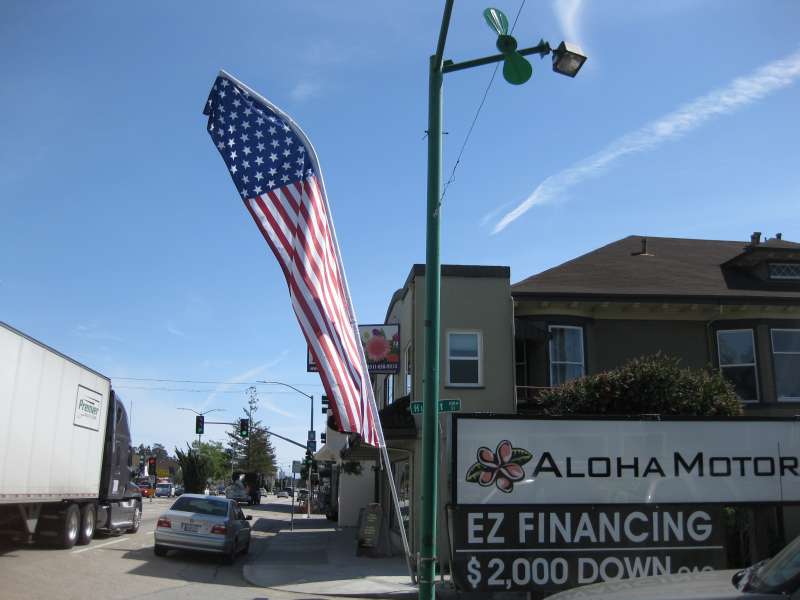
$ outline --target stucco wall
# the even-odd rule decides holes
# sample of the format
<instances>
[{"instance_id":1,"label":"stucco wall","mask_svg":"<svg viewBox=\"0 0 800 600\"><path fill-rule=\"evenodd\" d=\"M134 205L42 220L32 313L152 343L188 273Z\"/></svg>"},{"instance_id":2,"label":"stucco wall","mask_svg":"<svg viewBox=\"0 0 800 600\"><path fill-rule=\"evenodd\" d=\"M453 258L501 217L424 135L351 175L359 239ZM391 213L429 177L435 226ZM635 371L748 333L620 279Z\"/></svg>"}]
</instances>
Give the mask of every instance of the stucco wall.
<instances>
[{"instance_id":1,"label":"stucco wall","mask_svg":"<svg viewBox=\"0 0 800 600\"><path fill-rule=\"evenodd\" d=\"M374 490L375 474L373 470L375 463L366 461L361 463L362 471L360 475L355 475L342 472L339 478L338 523L339 527L353 527L358 525L359 510L374 501Z\"/></svg>"}]
</instances>

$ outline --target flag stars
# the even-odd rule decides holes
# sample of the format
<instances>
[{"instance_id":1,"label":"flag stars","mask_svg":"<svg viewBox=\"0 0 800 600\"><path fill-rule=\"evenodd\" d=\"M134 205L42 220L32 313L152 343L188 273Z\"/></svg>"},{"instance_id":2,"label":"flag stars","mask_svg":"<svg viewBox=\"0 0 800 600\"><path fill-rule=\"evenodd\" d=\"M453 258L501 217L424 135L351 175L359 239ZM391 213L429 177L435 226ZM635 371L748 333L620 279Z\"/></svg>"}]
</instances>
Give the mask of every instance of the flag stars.
<instances>
[{"instance_id":1,"label":"flag stars","mask_svg":"<svg viewBox=\"0 0 800 600\"><path fill-rule=\"evenodd\" d=\"M282 167L284 170L288 170L290 167L291 166L290 163L286 162L285 161L282 165Z\"/></svg>"},{"instance_id":2,"label":"flag stars","mask_svg":"<svg viewBox=\"0 0 800 600\"><path fill-rule=\"evenodd\" d=\"M270 135L275 135L276 131L277 131L275 127L274 126L270 126L268 130L268 131Z\"/></svg>"},{"instance_id":3,"label":"flag stars","mask_svg":"<svg viewBox=\"0 0 800 600\"><path fill-rule=\"evenodd\" d=\"M246 121L242 123L242 127L246 130L247 129L251 126L249 122Z\"/></svg>"},{"instance_id":4,"label":"flag stars","mask_svg":"<svg viewBox=\"0 0 800 600\"><path fill-rule=\"evenodd\" d=\"M260 182L263 178L263 176L262 172L256 172L255 177L256 180Z\"/></svg>"},{"instance_id":5,"label":"flag stars","mask_svg":"<svg viewBox=\"0 0 800 600\"><path fill-rule=\"evenodd\" d=\"M248 169L250 168L250 164L249 161L245 160L244 159L243 164L242 162L244 168Z\"/></svg>"},{"instance_id":6,"label":"flag stars","mask_svg":"<svg viewBox=\"0 0 800 600\"><path fill-rule=\"evenodd\" d=\"M243 153L244 151L245 156L247 156L251 153L251 149L247 146L243 148Z\"/></svg>"},{"instance_id":7,"label":"flag stars","mask_svg":"<svg viewBox=\"0 0 800 600\"><path fill-rule=\"evenodd\" d=\"M237 157L237 153L235 150L230 153L230 160L235 160Z\"/></svg>"},{"instance_id":8,"label":"flag stars","mask_svg":"<svg viewBox=\"0 0 800 600\"><path fill-rule=\"evenodd\" d=\"M235 165L231 165L230 170L232 174L233 174L237 173L238 169L236 165L234 164Z\"/></svg>"},{"instance_id":9,"label":"flag stars","mask_svg":"<svg viewBox=\"0 0 800 600\"><path fill-rule=\"evenodd\" d=\"M259 166L261 166L263 163L264 162L262 157L260 156L258 156L255 161L255 163Z\"/></svg>"},{"instance_id":10,"label":"flag stars","mask_svg":"<svg viewBox=\"0 0 800 600\"><path fill-rule=\"evenodd\" d=\"M246 116L250 116L251 115L253 111L248 107L247 107L244 112L245 117Z\"/></svg>"},{"instance_id":11,"label":"flag stars","mask_svg":"<svg viewBox=\"0 0 800 600\"><path fill-rule=\"evenodd\" d=\"M235 140L232 138L228 140L228 145L229 147L233 147L235 144Z\"/></svg>"},{"instance_id":12,"label":"flag stars","mask_svg":"<svg viewBox=\"0 0 800 600\"><path fill-rule=\"evenodd\" d=\"M256 121L258 125L263 125L265 121L263 117L259 116ZM259 113L261 112L260 110Z\"/></svg>"},{"instance_id":13,"label":"flag stars","mask_svg":"<svg viewBox=\"0 0 800 600\"><path fill-rule=\"evenodd\" d=\"M281 178L281 181L285 183L289 181L289 177L288 176L284 174Z\"/></svg>"},{"instance_id":14,"label":"flag stars","mask_svg":"<svg viewBox=\"0 0 800 600\"><path fill-rule=\"evenodd\" d=\"M231 114L230 112L229 118L233 119L237 119L238 118L238 114L236 112L232 112Z\"/></svg>"},{"instance_id":15,"label":"flag stars","mask_svg":"<svg viewBox=\"0 0 800 600\"><path fill-rule=\"evenodd\" d=\"M285 139L285 143L286 145L290 145L293 144L293 141L291 137L286 137Z\"/></svg>"},{"instance_id":16,"label":"flag stars","mask_svg":"<svg viewBox=\"0 0 800 600\"><path fill-rule=\"evenodd\" d=\"M233 101L233 105L238 108L239 107L241 106L241 102L238 98Z\"/></svg>"},{"instance_id":17,"label":"flag stars","mask_svg":"<svg viewBox=\"0 0 800 600\"><path fill-rule=\"evenodd\" d=\"M274 188L276 184L275 184L274 180L269 180L267 183L270 189Z\"/></svg>"},{"instance_id":18,"label":"flag stars","mask_svg":"<svg viewBox=\"0 0 800 600\"><path fill-rule=\"evenodd\" d=\"M260 186L256 186L254 189L254 191L256 195L260 195L262 192L262 187Z\"/></svg>"},{"instance_id":19,"label":"flag stars","mask_svg":"<svg viewBox=\"0 0 800 600\"><path fill-rule=\"evenodd\" d=\"M228 128L228 133L232 134L235 133L236 129L234 125L230 125Z\"/></svg>"},{"instance_id":20,"label":"flag stars","mask_svg":"<svg viewBox=\"0 0 800 600\"><path fill-rule=\"evenodd\" d=\"M245 133L243 133L240 137L240 138L243 143L249 141L249 135Z\"/></svg>"},{"instance_id":21,"label":"flag stars","mask_svg":"<svg viewBox=\"0 0 800 600\"><path fill-rule=\"evenodd\" d=\"M303 158L299 158L295 160L295 163L301 166L304 164L305 160Z\"/></svg>"},{"instance_id":22,"label":"flag stars","mask_svg":"<svg viewBox=\"0 0 800 600\"><path fill-rule=\"evenodd\" d=\"M274 162L277 161L278 157L278 155L274 153L271 153L269 156L270 160Z\"/></svg>"},{"instance_id":23,"label":"flag stars","mask_svg":"<svg viewBox=\"0 0 800 600\"><path fill-rule=\"evenodd\" d=\"M282 154L283 154L284 157L286 157L290 156L291 152L287 149L285 149Z\"/></svg>"},{"instance_id":24,"label":"flag stars","mask_svg":"<svg viewBox=\"0 0 800 600\"><path fill-rule=\"evenodd\" d=\"M301 170L299 170L295 171L295 176L298 178L302 178L303 174L302 168Z\"/></svg>"},{"instance_id":25,"label":"flag stars","mask_svg":"<svg viewBox=\"0 0 800 600\"><path fill-rule=\"evenodd\" d=\"M257 145L257 148L259 152L260 152L264 151L265 147L266 146L262 143L260 141Z\"/></svg>"},{"instance_id":26,"label":"flag stars","mask_svg":"<svg viewBox=\"0 0 800 600\"><path fill-rule=\"evenodd\" d=\"M261 139L262 138L264 134L259 130L257 130L255 134L255 136L259 139Z\"/></svg>"},{"instance_id":27,"label":"flag stars","mask_svg":"<svg viewBox=\"0 0 800 600\"><path fill-rule=\"evenodd\" d=\"M243 175L245 176L242 176L242 181L247 184L249 183L249 177L247 175Z\"/></svg>"},{"instance_id":28,"label":"flag stars","mask_svg":"<svg viewBox=\"0 0 800 600\"><path fill-rule=\"evenodd\" d=\"M271 176L275 176L277 173L277 169L276 169L273 167L268 170L268 174Z\"/></svg>"},{"instance_id":29,"label":"flag stars","mask_svg":"<svg viewBox=\"0 0 800 600\"><path fill-rule=\"evenodd\" d=\"M278 141L273 139L271 142L271 145L274 147L272 148L276 148L279 146L279 142Z\"/></svg>"}]
</instances>

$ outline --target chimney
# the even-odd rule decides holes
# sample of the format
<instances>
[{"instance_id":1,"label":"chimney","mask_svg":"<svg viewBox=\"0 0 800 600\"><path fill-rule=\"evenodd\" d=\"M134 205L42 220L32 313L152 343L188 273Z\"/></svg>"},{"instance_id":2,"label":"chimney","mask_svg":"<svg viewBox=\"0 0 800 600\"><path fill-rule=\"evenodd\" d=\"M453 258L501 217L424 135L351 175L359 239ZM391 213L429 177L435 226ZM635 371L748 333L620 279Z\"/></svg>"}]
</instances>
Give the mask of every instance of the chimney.
<instances>
[{"instance_id":1,"label":"chimney","mask_svg":"<svg viewBox=\"0 0 800 600\"><path fill-rule=\"evenodd\" d=\"M759 244L760 242L761 232L757 231L752 233L751 238L751 245L755 246Z\"/></svg>"},{"instance_id":2,"label":"chimney","mask_svg":"<svg viewBox=\"0 0 800 600\"><path fill-rule=\"evenodd\" d=\"M644 237L641 240L641 251L639 252L634 252L630 254L633 256L652 256L652 254L649 254L647 248L647 239L648 238Z\"/></svg>"},{"instance_id":3,"label":"chimney","mask_svg":"<svg viewBox=\"0 0 800 600\"><path fill-rule=\"evenodd\" d=\"M782 240L782 233L780 232L778 234L777 232L775 236L777 240Z\"/></svg>"}]
</instances>

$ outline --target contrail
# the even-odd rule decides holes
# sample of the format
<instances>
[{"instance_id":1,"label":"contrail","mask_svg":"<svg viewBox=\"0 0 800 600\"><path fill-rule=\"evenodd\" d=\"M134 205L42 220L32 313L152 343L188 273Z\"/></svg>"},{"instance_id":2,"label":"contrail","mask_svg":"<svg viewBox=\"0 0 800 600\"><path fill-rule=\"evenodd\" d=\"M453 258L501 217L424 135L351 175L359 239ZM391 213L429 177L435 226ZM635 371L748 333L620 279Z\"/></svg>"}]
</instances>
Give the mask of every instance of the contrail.
<instances>
[{"instance_id":1,"label":"contrail","mask_svg":"<svg viewBox=\"0 0 800 600\"><path fill-rule=\"evenodd\" d=\"M731 113L790 85L800 76L800 50L788 56L765 65L747 76L737 78L723 88L715 90L688 103L637 130L620 137L600 151L568 168L546 178L529 197L499 220L493 229L492 234L499 233L535 205L540 205L559 199L566 190L591 177L597 176L619 159L627 155L651 149L662 143L684 135L713 118Z\"/></svg>"}]
</instances>

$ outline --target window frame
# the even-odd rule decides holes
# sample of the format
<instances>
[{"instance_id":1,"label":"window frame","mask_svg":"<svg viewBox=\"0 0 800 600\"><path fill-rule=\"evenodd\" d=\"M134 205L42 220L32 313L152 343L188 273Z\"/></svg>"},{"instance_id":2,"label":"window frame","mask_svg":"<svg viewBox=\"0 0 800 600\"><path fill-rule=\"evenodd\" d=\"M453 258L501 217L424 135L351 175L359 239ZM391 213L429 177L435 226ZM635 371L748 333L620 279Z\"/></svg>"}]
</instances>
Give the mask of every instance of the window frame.
<instances>
[{"instance_id":1,"label":"window frame","mask_svg":"<svg viewBox=\"0 0 800 600\"><path fill-rule=\"evenodd\" d=\"M404 352L404 373L405 377L404 386L406 395L411 395L413 388L413 374L412 361L413 357L412 344L408 343Z\"/></svg>"},{"instance_id":2,"label":"window frame","mask_svg":"<svg viewBox=\"0 0 800 600\"><path fill-rule=\"evenodd\" d=\"M480 330L451 329L446 331L446 387L457 388L479 388L484 386L483 367L483 332ZM456 357L454 358L450 356L450 345L451 335L457 335L459 334L463 335L465 334L477 336L477 358L465 357ZM455 383L451 381L451 360L466 361L477 361L478 365L478 381L475 383Z\"/></svg>"},{"instance_id":3,"label":"window frame","mask_svg":"<svg viewBox=\"0 0 800 600\"><path fill-rule=\"evenodd\" d=\"M744 327L740 328L716 329L717 363L721 373L724 377L723 367L752 367L755 375L755 383L756 399L747 400L739 398L740 402L747 404L756 404L761 402L761 394L758 362L758 356L755 331L753 327ZM720 333L727 333L740 332L742 331L750 331L753 353L753 363L735 363L723 365L721 361Z\"/></svg>"},{"instance_id":4,"label":"window frame","mask_svg":"<svg viewBox=\"0 0 800 600\"><path fill-rule=\"evenodd\" d=\"M790 281L795 282L800 281L800 273L796 276L791 276L773 275L772 271L774 267L789 267L800 271L800 263L794 262L768 262L768 279L775 281Z\"/></svg>"},{"instance_id":5,"label":"window frame","mask_svg":"<svg viewBox=\"0 0 800 600\"><path fill-rule=\"evenodd\" d=\"M788 355L795 355L800 356L800 352L776 352L774 348L774 337L773 332L795 332L800 336L800 328L782 327L776 327L774 328L770 328L770 348L772 359L773 378L775 389L775 398L777 402L788 403L795 403L800 402L800 396L793 396L782 399L779 394L778 389L777 374L775 362L775 354Z\"/></svg>"},{"instance_id":6,"label":"window frame","mask_svg":"<svg viewBox=\"0 0 800 600\"><path fill-rule=\"evenodd\" d=\"M386 374L384 382L384 398L385 406L389 406L389 405L394 403L395 400L394 395L394 373Z\"/></svg>"},{"instance_id":7,"label":"window frame","mask_svg":"<svg viewBox=\"0 0 800 600\"><path fill-rule=\"evenodd\" d=\"M579 325L553 324L548 324L548 342L547 346L548 364L548 374L550 387L554 386L553 366L557 364L576 365L581 365L581 373L580 377L586 376L586 358L585 335L584 327ZM552 331L555 329L568 329L580 331L581 348L580 349L581 362L567 361L554 361L553 356L553 340Z\"/></svg>"}]
</instances>

